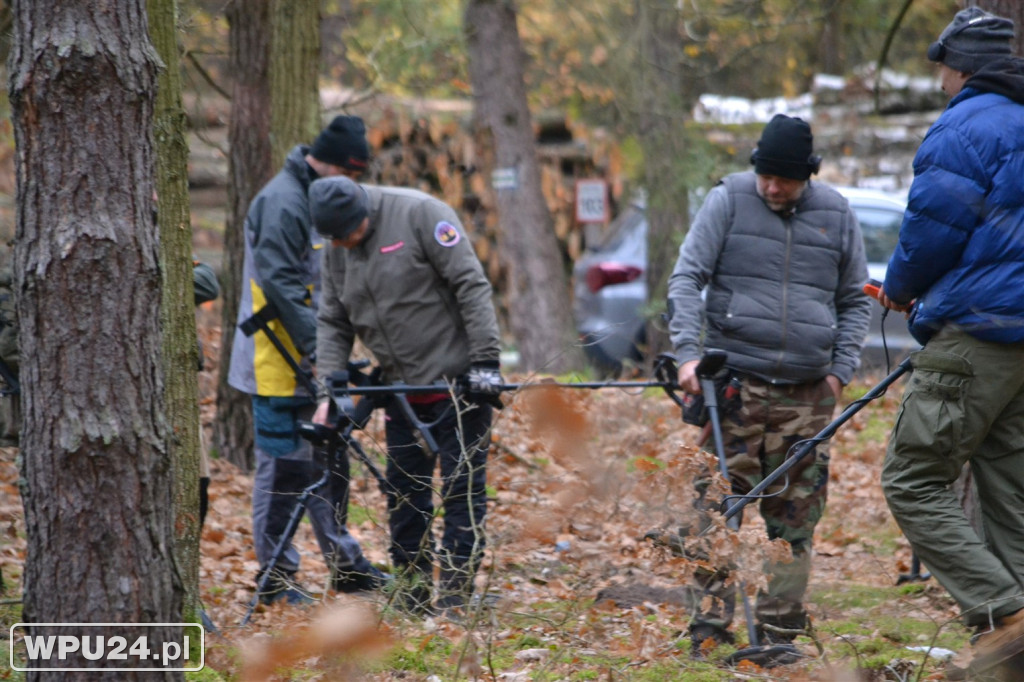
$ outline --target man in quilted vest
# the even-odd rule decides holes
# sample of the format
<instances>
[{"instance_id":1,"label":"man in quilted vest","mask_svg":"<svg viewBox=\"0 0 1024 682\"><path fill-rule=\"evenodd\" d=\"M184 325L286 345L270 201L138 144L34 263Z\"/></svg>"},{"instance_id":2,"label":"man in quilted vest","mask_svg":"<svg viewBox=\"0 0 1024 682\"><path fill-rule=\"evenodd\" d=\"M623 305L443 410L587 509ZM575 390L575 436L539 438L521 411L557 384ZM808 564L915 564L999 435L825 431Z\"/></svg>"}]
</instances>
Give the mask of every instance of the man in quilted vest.
<instances>
[{"instance_id":1,"label":"man in quilted vest","mask_svg":"<svg viewBox=\"0 0 1024 682\"><path fill-rule=\"evenodd\" d=\"M695 371L703 348L726 350L727 362L716 382L729 390L719 401L726 459L733 493L745 494L780 465L795 444L816 434L829 423L842 389L856 370L868 327L870 300L861 292L868 274L859 224L845 197L809 177L819 169L810 126L802 120L779 114L768 123L751 158L754 170L730 175L711 190L687 234L669 282L670 334L679 363L679 385L691 395L702 392ZM755 612L762 643L786 643L806 628L807 618L802 602L809 581L812 534L826 503L829 453L823 446L807 456L759 503L769 538L788 541L793 561L768 562L769 587L758 595ZM723 565L700 576L690 628L692 654L700 657L714 642L733 641L729 630L735 606L735 584L724 585L730 566ZM701 509L715 509L721 501L701 496ZM713 596L711 609L700 608L705 596ZM701 530L707 519L700 513L695 530ZM706 489L707 481L698 481L698 489Z\"/></svg>"}]
</instances>

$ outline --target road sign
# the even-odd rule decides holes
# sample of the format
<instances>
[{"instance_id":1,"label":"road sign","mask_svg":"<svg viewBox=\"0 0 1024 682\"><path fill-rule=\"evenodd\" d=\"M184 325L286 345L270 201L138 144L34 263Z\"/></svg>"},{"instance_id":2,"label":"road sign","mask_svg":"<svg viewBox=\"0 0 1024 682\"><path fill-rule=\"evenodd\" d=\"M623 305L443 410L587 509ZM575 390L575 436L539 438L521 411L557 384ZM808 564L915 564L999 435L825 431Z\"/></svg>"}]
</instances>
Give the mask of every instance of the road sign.
<instances>
[{"instance_id":1,"label":"road sign","mask_svg":"<svg viewBox=\"0 0 1024 682\"><path fill-rule=\"evenodd\" d=\"M609 212L607 193L607 183L601 179L581 179L576 181L576 220L581 223L602 223L607 221Z\"/></svg>"}]
</instances>

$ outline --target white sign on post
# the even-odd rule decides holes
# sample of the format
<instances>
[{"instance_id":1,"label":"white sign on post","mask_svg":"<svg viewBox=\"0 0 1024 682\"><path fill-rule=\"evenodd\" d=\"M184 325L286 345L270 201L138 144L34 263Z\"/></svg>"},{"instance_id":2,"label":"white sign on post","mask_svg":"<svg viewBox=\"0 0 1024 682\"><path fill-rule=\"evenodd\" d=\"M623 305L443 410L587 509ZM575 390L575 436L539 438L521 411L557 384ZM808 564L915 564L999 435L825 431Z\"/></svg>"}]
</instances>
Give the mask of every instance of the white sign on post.
<instances>
[{"instance_id":1,"label":"white sign on post","mask_svg":"<svg viewBox=\"0 0 1024 682\"><path fill-rule=\"evenodd\" d=\"M496 190L513 190L518 189L518 175L516 167L507 167L505 168L497 168L492 171L492 187Z\"/></svg>"},{"instance_id":2,"label":"white sign on post","mask_svg":"<svg viewBox=\"0 0 1024 682\"><path fill-rule=\"evenodd\" d=\"M607 221L609 210L607 198L607 183L601 179L582 179L576 181L576 220L581 223L602 223Z\"/></svg>"}]
</instances>

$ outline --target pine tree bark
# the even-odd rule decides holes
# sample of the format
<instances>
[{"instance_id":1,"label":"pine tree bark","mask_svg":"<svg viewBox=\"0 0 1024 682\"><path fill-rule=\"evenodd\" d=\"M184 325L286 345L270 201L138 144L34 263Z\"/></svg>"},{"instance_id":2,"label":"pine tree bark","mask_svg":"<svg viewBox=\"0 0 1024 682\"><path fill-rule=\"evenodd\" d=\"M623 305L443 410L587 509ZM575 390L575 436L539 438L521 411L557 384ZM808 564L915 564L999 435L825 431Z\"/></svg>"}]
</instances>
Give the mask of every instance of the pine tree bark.
<instances>
[{"instance_id":1,"label":"pine tree bark","mask_svg":"<svg viewBox=\"0 0 1024 682\"><path fill-rule=\"evenodd\" d=\"M1024 4L1019 0L979 0L974 3L979 7L994 14L1013 20L1016 28L1015 38L1013 42L1013 52L1015 56L1024 56Z\"/></svg>"},{"instance_id":2,"label":"pine tree bark","mask_svg":"<svg viewBox=\"0 0 1024 682\"><path fill-rule=\"evenodd\" d=\"M524 58L514 6L509 0L469 0L464 17L464 29L468 41L469 65L475 108L475 122L487 146L494 148L492 169L507 175L508 186L495 188L497 212L501 228L500 248L506 253L509 322L518 347L521 371L563 372L580 367L581 356L573 327L566 265L542 191L531 117L528 107L524 82Z\"/></svg>"},{"instance_id":3,"label":"pine tree bark","mask_svg":"<svg viewBox=\"0 0 1024 682\"><path fill-rule=\"evenodd\" d=\"M17 235L15 266L22 359L22 492L28 541L24 573L24 622L73 622L172 623L181 620L182 589L173 569L173 471L168 444L161 354L159 241L152 218L154 159L151 141L158 58L149 42L145 0L100 4L83 0L15 0L10 88L17 153ZM31 672L28 680L182 679L181 673L139 672ZM177 638L170 628L129 628L122 633ZM68 660L86 667L96 663Z\"/></svg>"},{"instance_id":4,"label":"pine tree bark","mask_svg":"<svg viewBox=\"0 0 1024 682\"><path fill-rule=\"evenodd\" d=\"M155 104L153 136L156 155L156 195L163 283L161 316L166 409L171 428L169 446L174 467L175 547L178 568L185 591L184 618L190 622L198 622L199 596L198 579L199 557L199 426L196 327L194 306L193 267L191 261L192 244L187 169L189 151L185 133L187 122L182 101L180 67L177 38L177 4L175 0L148 0L150 36L165 67L160 71Z\"/></svg>"},{"instance_id":5,"label":"pine tree bark","mask_svg":"<svg viewBox=\"0 0 1024 682\"><path fill-rule=\"evenodd\" d=\"M251 200L281 167L288 152L295 144L309 143L320 129L319 89L317 76L319 61L319 3L315 0L257 0L245 3L234 0L226 10L230 25L230 70L235 76L230 124L229 203L224 245L221 368L217 397L218 413L214 439L219 453L245 470L251 469L254 462L250 397L231 388L226 382L239 303L244 242L244 221Z\"/></svg>"},{"instance_id":6,"label":"pine tree bark","mask_svg":"<svg viewBox=\"0 0 1024 682\"><path fill-rule=\"evenodd\" d=\"M638 24L640 28L640 47L632 100L640 103L639 114L635 120L636 134L644 153L644 185L647 193L648 243L647 247L648 261L646 273L649 316L645 325L646 346L643 350L648 373L658 353L672 350L661 313L666 310L667 282L678 255L678 248L688 226L688 188L686 169L680 167L687 155L683 122L688 116L687 93L691 90L683 76L683 45L678 28L679 12L675 6L640 0L637 4Z\"/></svg>"},{"instance_id":7,"label":"pine tree bark","mask_svg":"<svg viewBox=\"0 0 1024 682\"><path fill-rule=\"evenodd\" d=\"M231 387L227 382L233 339L236 329L244 252L244 223L249 204L258 191L274 174L270 128L269 62L272 33L270 23L273 0L232 0L225 9L230 27L230 73L234 76L229 134L230 149L228 199L222 266L222 323L214 446L220 455L244 470L251 470L254 464L251 401L249 396Z\"/></svg>"},{"instance_id":8,"label":"pine tree bark","mask_svg":"<svg viewBox=\"0 0 1024 682\"><path fill-rule=\"evenodd\" d=\"M275 170L282 165L288 153L295 144L309 144L321 129L321 118L318 73L320 53L319 0L278 0L274 3L272 52L269 63L270 83L272 157Z\"/></svg>"}]
</instances>

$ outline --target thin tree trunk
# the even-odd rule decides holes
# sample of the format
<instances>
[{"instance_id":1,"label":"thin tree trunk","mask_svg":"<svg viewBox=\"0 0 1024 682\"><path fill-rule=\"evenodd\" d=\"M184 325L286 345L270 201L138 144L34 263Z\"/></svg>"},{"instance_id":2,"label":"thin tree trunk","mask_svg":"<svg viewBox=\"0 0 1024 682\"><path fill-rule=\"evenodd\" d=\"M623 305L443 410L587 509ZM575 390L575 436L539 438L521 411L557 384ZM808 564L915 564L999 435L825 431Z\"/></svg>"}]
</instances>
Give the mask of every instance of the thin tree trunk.
<instances>
[{"instance_id":1,"label":"thin tree trunk","mask_svg":"<svg viewBox=\"0 0 1024 682\"><path fill-rule=\"evenodd\" d=\"M24 622L69 622L174 623L181 618L182 590L173 569L173 477L164 407L160 317L161 283L158 236L152 219L154 162L151 139L158 58L148 41L145 0L130 0L112 5L76 0L18 0L13 3L15 21L10 90L17 149L17 240L15 259L24 428L21 436L22 491L28 540L24 576ZM182 679L181 673L139 672L32 672L28 680ZM118 634L180 640L173 628L125 628ZM69 664L97 665L87 660L68 659ZM37 627L34 634L57 634Z\"/></svg>"},{"instance_id":2,"label":"thin tree trunk","mask_svg":"<svg viewBox=\"0 0 1024 682\"><path fill-rule=\"evenodd\" d=\"M1024 56L1024 3L1019 0L977 0L974 4L983 9L997 15L1013 20L1016 28L1015 38L1013 42L1013 53L1017 56Z\"/></svg>"},{"instance_id":3,"label":"thin tree trunk","mask_svg":"<svg viewBox=\"0 0 1024 682\"><path fill-rule=\"evenodd\" d=\"M230 28L230 71L234 76L229 134L230 148L228 202L222 268L222 330L214 443L219 454L244 470L250 470L254 464L251 404L250 397L228 385L227 378L233 340L236 328L244 251L244 222L250 201L274 173L270 133L269 61L271 38L270 23L272 0L232 0L226 10Z\"/></svg>"},{"instance_id":4,"label":"thin tree trunk","mask_svg":"<svg viewBox=\"0 0 1024 682\"><path fill-rule=\"evenodd\" d=\"M185 133L187 122L181 96L181 83L177 37L177 9L175 0L148 0L148 11L151 37L165 67L160 73L154 115L154 140L156 155L157 210L163 278L162 323L166 410L171 427L170 449L175 472L174 494L177 566L185 589L184 618L189 621L198 621L199 509L199 427L196 332L191 254L192 246L187 172L188 148Z\"/></svg>"},{"instance_id":5,"label":"thin tree trunk","mask_svg":"<svg viewBox=\"0 0 1024 682\"><path fill-rule=\"evenodd\" d=\"M494 188L503 249L507 252L507 286L510 324L518 346L521 370L540 370L557 373L580 367L581 358L572 322L567 270L542 191L531 118L523 79L524 56L518 31L515 9L509 0L469 0L464 17L464 26L469 48L469 66L474 96L476 125L495 155L493 169L502 179L503 185Z\"/></svg>"},{"instance_id":6,"label":"thin tree trunk","mask_svg":"<svg viewBox=\"0 0 1024 682\"><path fill-rule=\"evenodd\" d=\"M279 168L294 145L312 141L321 128L321 118L318 73L320 50L319 15L319 0L279 0L275 3L273 25L273 49L269 63L270 79L271 125L273 148L273 168Z\"/></svg>"},{"instance_id":7,"label":"thin tree trunk","mask_svg":"<svg viewBox=\"0 0 1024 682\"><path fill-rule=\"evenodd\" d=\"M648 245L647 285L649 318L646 323L645 365L649 371L654 358L662 352L671 350L665 323L660 317L666 306L667 283L678 254L678 247L688 226L688 196L687 169L680 167L686 157L683 121L689 116L684 96L689 89L682 76L683 48L677 27L680 17L677 7L642 0L637 4L640 30L641 58L636 73L634 100L640 103L636 134L644 153L644 185L647 191Z\"/></svg>"}]
</instances>

